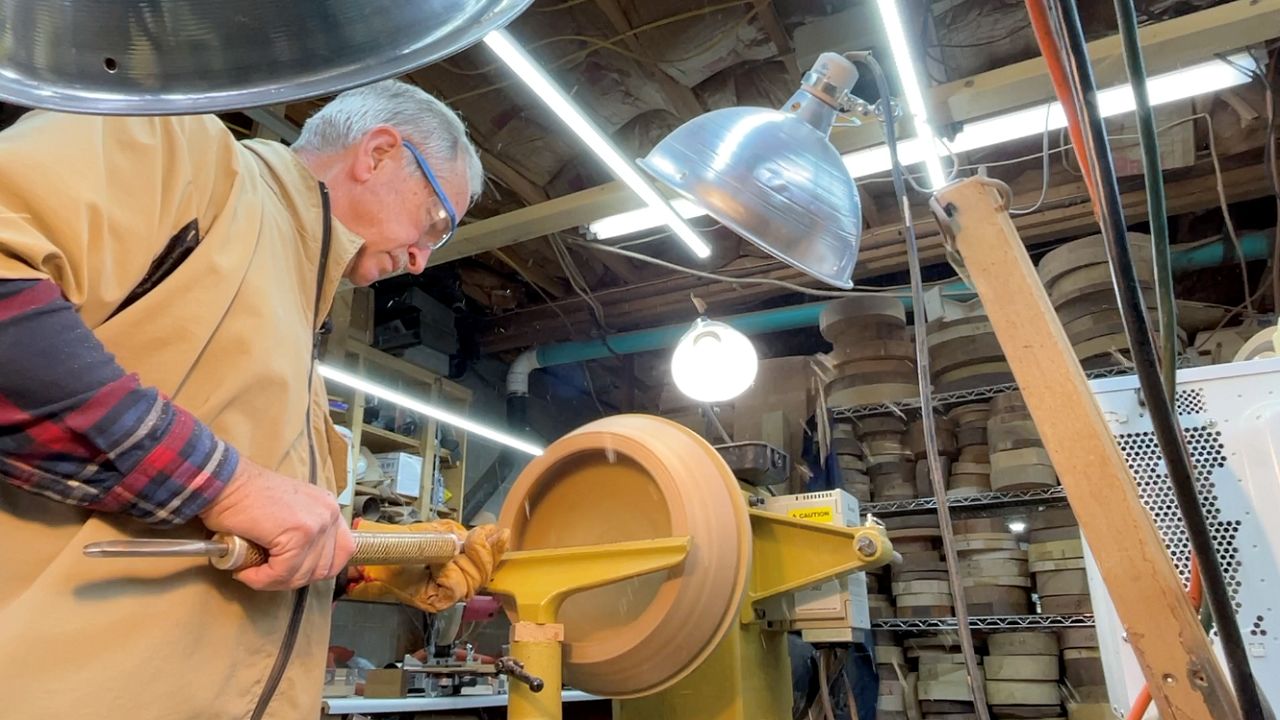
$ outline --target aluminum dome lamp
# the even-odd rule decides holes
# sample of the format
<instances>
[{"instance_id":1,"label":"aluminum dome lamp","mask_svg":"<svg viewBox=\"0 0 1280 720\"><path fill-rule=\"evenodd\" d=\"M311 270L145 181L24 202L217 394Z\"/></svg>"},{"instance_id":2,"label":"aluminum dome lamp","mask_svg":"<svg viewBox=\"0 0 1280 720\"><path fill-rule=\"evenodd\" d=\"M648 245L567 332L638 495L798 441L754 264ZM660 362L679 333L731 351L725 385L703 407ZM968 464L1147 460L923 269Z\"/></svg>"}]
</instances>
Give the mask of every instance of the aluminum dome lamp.
<instances>
[{"instance_id":1,"label":"aluminum dome lamp","mask_svg":"<svg viewBox=\"0 0 1280 720\"><path fill-rule=\"evenodd\" d=\"M82 0L51 2L0 0L0 98L20 105L73 112L145 115L220 112L280 104L321 96L406 73L463 50L516 18L533 0L188 0Z\"/></svg>"},{"instance_id":2,"label":"aluminum dome lamp","mask_svg":"<svg viewBox=\"0 0 1280 720\"><path fill-rule=\"evenodd\" d=\"M862 224L860 201L855 184L828 136L841 105L858 78L854 66L839 54L823 53L802 80L801 87L780 110L746 107L716 110L690 120L662 140L640 164L652 175L707 211L716 220L783 261L831 285L851 289Z\"/></svg>"}]
</instances>

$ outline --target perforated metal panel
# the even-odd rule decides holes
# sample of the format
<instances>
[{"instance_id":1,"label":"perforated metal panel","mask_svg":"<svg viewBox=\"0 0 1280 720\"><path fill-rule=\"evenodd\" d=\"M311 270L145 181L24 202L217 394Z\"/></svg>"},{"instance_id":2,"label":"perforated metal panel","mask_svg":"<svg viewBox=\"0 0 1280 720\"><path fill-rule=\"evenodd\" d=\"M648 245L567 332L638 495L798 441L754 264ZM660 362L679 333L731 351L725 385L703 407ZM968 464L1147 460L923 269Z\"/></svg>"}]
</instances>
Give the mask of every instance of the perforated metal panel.
<instances>
[{"instance_id":1,"label":"perforated metal panel","mask_svg":"<svg viewBox=\"0 0 1280 720\"><path fill-rule=\"evenodd\" d=\"M1179 371L1175 403L1195 468L1198 492L1255 670L1272 705L1280 700L1280 566L1280 358ZM1150 513L1174 564L1186 583L1190 567L1190 546L1180 510L1134 377L1093 380L1091 386L1130 469L1141 500ZM1089 580L1113 705L1126 707L1142 683L1141 675L1096 567L1096 558L1103 557L1107 548L1090 546Z\"/></svg>"}]
</instances>

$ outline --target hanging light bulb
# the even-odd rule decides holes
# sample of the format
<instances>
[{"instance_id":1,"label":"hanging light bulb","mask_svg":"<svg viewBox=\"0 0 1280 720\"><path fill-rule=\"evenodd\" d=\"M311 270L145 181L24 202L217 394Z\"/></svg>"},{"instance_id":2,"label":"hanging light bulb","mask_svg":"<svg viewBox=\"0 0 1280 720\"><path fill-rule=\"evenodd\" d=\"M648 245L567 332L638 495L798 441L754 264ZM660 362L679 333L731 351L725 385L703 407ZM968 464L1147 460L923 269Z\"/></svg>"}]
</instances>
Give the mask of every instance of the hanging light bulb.
<instances>
[{"instance_id":1,"label":"hanging light bulb","mask_svg":"<svg viewBox=\"0 0 1280 720\"><path fill-rule=\"evenodd\" d=\"M723 402L735 398L752 385L758 369L758 359L754 346L744 334L724 323L703 318L697 319L678 343L672 358L672 375L677 388L687 396L700 402Z\"/></svg>"}]
</instances>

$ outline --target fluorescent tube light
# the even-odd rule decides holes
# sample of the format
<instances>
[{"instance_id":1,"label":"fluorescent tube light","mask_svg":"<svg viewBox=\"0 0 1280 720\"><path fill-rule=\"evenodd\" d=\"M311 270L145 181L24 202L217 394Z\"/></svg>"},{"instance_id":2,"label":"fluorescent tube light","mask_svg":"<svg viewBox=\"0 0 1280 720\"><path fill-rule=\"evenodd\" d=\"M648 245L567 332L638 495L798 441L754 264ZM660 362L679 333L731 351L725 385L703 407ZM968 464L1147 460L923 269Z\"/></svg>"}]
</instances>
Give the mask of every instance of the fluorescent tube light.
<instances>
[{"instance_id":1,"label":"fluorescent tube light","mask_svg":"<svg viewBox=\"0 0 1280 720\"><path fill-rule=\"evenodd\" d=\"M597 239L606 239L623 236L662 225L662 221L651 208L645 207L607 217L589 224L587 228L589 234ZM706 211L699 206L682 198L672 200L672 205L683 218L689 219L706 215Z\"/></svg>"},{"instance_id":2,"label":"fluorescent tube light","mask_svg":"<svg viewBox=\"0 0 1280 720\"><path fill-rule=\"evenodd\" d=\"M710 257L710 247L684 220L655 187L639 173L636 168L545 73L504 29L487 33L483 41L513 72L608 166L611 171L645 202L661 221L657 224L666 224L700 258Z\"/></svg>"},{"instance_id":3,"label":"fluorescent tube light","mask_svg":"<svg viewBox=\"0 0 1280 720\"><path fill-rule=\"evenodd\" d=\"M413 411L433 418L479 436L538 457L543 453L543 448L516 437L506 432L483 425L451 411L428 403L386 386L352 374L346 371L321 362L318 367L321 376L336 383L364 392Z\"/></svg>"},{"instance_id":4,"label":"fluorescent tube light","mask_svg":"<svg viewBox=\"0 0 1280 720\"><path fill-rule=\"evenodd\" d=\"M1065 116L1060 103L1054 102L1011 112L1000 116L968 123L949 145L954 152L970 151L1040 134L1045 130L1046 112L1050 113L1048 121L1050 131L1066 127ZM1217 59L1148 79L1148 92L1153 106L1160 105L1248 83L1251 77ZM587 227L599 240L617 237L657 227L664 223L648 207L596 220ZM845 154L844 161L852 177L859 178L887 171L891 168L887 146L879 145ZM1105 118L1132 111L1134 106L1131 88L1126 84L1099 92L1100 109ZM899 158L906 166L925 160L925 146L917 137L899 141ZM1228 58L1244 68L1255 68L1256 64L1248 54L1242 53ZM688 219L698 215L685 215Z\"/></svg>"},{"instance_id":5,"label":"fluorescent tube light","mask_svg":"<svg viewBox=\"0 0 1280 720\"><path fill-rule=\"evenodd\" d=\"M877 0L877 4L890 46L897 70L897 74L911 114L917 142L921 150L919 161L924 162L931 188L939 188L946 184L947 177L942 168L938 146L927 116L927 108L916 67L895 0ZM887 110L889 100L883 99ZM905 158L900 159L905 164L909 164Z\"/></svg>"}]
</instances>

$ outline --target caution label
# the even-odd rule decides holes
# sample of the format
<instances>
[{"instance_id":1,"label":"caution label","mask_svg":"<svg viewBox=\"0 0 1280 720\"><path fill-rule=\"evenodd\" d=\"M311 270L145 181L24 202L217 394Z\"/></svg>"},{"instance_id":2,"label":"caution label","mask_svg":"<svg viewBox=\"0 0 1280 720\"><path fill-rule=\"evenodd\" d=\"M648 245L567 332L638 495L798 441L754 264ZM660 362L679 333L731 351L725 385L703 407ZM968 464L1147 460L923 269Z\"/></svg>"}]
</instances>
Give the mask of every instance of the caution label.
<instances>
[{"instance_id":1,"label":"caution label","mask_svg":"<svg viewBox=\"0 0 1280 720\"><path fill-rule=\"evenodd\" d=\"M834 524L834 508L829 506L823 507L792 509L787 512L790 517L808 521Z\"/></svg>"}]
</instances>

